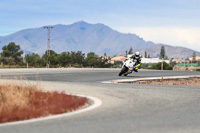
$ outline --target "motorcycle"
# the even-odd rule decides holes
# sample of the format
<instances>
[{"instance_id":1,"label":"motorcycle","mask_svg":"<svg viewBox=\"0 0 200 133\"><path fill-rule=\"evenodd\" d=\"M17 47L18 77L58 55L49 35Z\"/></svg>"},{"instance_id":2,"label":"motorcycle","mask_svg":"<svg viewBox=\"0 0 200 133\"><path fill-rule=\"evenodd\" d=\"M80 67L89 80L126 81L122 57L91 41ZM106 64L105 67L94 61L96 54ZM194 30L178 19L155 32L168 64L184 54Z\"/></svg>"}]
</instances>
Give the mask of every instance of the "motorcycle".
<instances>
[{"instance_id":1,"label":"motorcycle","mask_svg":"<svg viewBox=\"0 0 200 133\"><path fill-rule=\"evenodd\" d=\"M122 76L124 73L124 76L127 76L128 74L132 73L132 72L135 68L136 62L137 61L130 58L128 59L126 59L119 74L119 76Z\"/></svg>"}]
</instances>

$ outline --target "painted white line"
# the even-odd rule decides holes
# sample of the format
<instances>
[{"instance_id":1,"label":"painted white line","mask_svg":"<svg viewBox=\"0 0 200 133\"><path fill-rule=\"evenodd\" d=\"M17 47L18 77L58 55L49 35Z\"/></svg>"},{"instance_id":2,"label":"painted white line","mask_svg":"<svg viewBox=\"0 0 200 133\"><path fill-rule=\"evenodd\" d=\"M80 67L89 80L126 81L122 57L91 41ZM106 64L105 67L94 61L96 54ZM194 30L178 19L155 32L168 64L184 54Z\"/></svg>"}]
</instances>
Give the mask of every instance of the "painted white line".
<instances>
[{"instance_id":1,"label":"painted white line","mask_svg":"<svg viewBox=\"0 0 200 133\"><path fill-rule=\"evenodd\" d=\"M75 95L77 96L84 97L88 98L88 99L93 101L94 103L88 107L72 112L61 114L49 116L45 117L37 118L26 120L21 121L11 122L0 124L0 127L7 126L22 124L24 124L28 123L41 121L53 119L64 117L73 115L81 113L92 110L102 105L102 101L99 99L95 97L89 96L79 95Z\"/></svg>"},{"instance_id":2,"label":"painted white line","mask_svg":"<svg viewBox=\"0 0 200 133\"><path fill-rule=\"evenodd\" d=\"M152 77L144 78L130 79L122 79L116 80L104 81L100 83L117 83L128 82L132 82L144 80L148 80L163 79L176 79L187 78L196 77L200 77L200 75L190 75L186 76L175 76L161 77Z\"/></svg>"}]
</instances>

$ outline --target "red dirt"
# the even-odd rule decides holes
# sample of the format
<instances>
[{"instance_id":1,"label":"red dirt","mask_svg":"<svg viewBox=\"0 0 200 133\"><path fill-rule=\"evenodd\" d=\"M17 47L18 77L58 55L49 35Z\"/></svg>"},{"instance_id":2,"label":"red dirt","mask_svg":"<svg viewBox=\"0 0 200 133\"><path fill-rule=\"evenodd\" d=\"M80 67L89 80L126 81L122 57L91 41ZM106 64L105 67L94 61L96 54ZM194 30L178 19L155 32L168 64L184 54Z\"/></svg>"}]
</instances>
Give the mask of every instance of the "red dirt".
<instances>
[{"instance_id":1,"label":"red dirt","mask_svg":"<svg viewBox=\"0 0 200 133\"><path fill-rule=\"evenodd\" d=\"M189 85L196 86L200 86L200 78L196 77L193 77L193 78L177 79L159 79L153 80L137 81L133 83L142 84L146 84L161 85Z\"/></svg>"},{"instance_id":2,"label":"red dirt","mask_svg":"<svg viewBox=\"0 0 200 133\"><path fill-rule=\"evenodd\" d=\"M34 118L47 116L57 114L59 114L72 111L80 108L87 104L87 100L86 98L69 95L63 94L65 93L51 92L43 92L38 90L32 89L29 88L31 87L25 88L30 90L28 94L27 92L26 98L28 98L28 99L25 105L21 106L20 106L16 104L9 104L8 102L12 103L12 101L5 101L10 99L6 99L4 93L6 91L3 91L5 87L0 85L0 123L15 121L24 120ZM18 100L18 97L15 97L16 100ZM20 90L20 88L18 85L18 90ZM7 106L13 106L11 107L5 107Z\"/></svg>"}]
</instances>

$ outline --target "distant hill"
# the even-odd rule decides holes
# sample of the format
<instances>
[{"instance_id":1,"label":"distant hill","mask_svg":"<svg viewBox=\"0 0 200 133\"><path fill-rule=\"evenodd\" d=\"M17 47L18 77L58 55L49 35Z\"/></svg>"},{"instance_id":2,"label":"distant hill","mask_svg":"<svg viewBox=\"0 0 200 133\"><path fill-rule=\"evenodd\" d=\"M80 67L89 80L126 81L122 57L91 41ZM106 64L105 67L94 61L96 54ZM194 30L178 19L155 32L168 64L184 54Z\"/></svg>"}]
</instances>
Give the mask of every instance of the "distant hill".
<instances>
[{"instance_id":1,"label":"distant hill","mask_svg":"<svg viewBox=\"0 0 200 133\"><path fill-rule=\"evenodd\" d=\"M147 54L150 54L151 57L159 57L160 55L161 46L163 45L165 48L166 55L170 58L174 58L185 59L189 57L192 57L194 50L189 49L187 48L181 47L177 47L164 44L157 44L153 46L152 47L138 50L140 53L141 51L141 53L143 56L146 50ZM196 51L195 51L197 56L200 56L200 52Z\"/></svg>"},{"instance_id":2,"label":"distant hill","mask_svg":"<svg viewBox=\"0 0 200 133\"><path fill-rule=\"evenodd\" d=\"M123 34L111 29L103 24L89 24L85 22L81 21L70 25L53 25L54 28L51 31L51 49L59 53L66 51L77 51L79 50L85 53L91 52L91 51L102 55L106 53L110 55L118 54L119 52L124 51L132 47L136 47L139 49L148 48L154 45L154 43L145 41L134 34ZM5 45L12 41L16 43L16 44L20 44L21 48L28 53L33 52L43 54L47 48L47 31L43 27L39 27L41 28L26 29L4 37L0 37L0 48Z\"/></svg>"},{"instance_id":3,"label":"distant hill","mask_svg":"<svg viewBox=\"0 0 200 133\"><path fill-rule=\"evenodd\" d=\"M124 34L114 30L103 24L89 24L83 21L82 21L69 25L53 25L54 28L51 31L51 49L58 53L66 51L83 51L83 53L94 52L100 55L107 53L107 55L125 55L125 51L130 49L131 46L134 50L138 49L142 54L145 51L153 57L158 57L160 53L160 49L162 44L157 44L157 45L152 42L146 42L141 38L134 34ZM0 37L0 52L4 45L6 45L10 42L14 42L19 45L20 45L22 50L26 53L33 53L31 52L37 53L41 55L47 50L47 30L42 27L39 28L25 29L10 35ZM182 58L192 57L193 50L181 47L175 47L168 45L164 45L166 50L167 57ZM200 56L200 53L196 51L196 55Z\"/></svg>"}]
</instances>

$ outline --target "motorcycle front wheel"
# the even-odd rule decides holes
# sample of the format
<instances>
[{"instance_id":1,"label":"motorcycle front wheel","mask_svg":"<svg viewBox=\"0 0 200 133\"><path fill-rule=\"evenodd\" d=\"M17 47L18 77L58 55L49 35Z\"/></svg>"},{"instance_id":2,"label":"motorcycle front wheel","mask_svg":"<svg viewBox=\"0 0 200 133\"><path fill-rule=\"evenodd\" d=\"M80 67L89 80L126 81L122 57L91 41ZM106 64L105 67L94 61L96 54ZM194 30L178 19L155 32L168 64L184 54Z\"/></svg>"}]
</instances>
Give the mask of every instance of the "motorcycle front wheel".
<instances>
[{"instance_id":1,"label":"motorcycle front wheel","mask_svg":"<svg viewBox=\"0 0 200 133\"><path fill-rule=\"evenodd\" d=\"M128 71L128 68L125 66L124 65L121 71L120 70L119 76L120 76Z\"/></svg>"}]
</instances>

